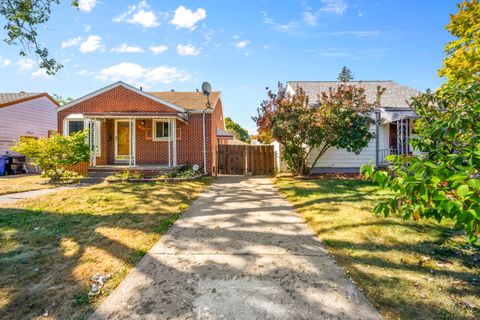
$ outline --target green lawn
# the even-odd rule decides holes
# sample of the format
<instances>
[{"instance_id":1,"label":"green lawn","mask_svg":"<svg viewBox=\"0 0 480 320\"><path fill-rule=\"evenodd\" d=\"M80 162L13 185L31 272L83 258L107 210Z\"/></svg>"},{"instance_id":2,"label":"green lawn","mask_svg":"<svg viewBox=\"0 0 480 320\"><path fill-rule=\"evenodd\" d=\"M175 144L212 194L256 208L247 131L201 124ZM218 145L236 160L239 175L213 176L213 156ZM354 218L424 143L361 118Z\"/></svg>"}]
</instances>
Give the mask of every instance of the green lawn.
<instances>
[{"instance_id":1,"label":"green lawn","mask_svg":"<svg viewBox=\"0 0 480 320\"><path fill-rule=\"evenodd\" d=\"M297 180L290 178L276 178L275 183L309 224L346 272L363 290L371 301L387 319L480 319L480 248L468 246L463 232L454 229L451 223L421 222L405 221L400 218L388 218L378 217L373 214L373 207L376 201L386 195L368 182L356 179L322 178L311 180Z\"/></svg>"},{"instance_id":2,"label":"green lawn","mask_svg":"<svg viewBox=\"0 0 480 320\"><path fill-rule=\"evenodd\" d=\"M23 174L19 175L5 176L0 176L0 195L4 195L9 194L28 191L44 189L56 187L58 185L48 183L48 179L43 177L38 174Z\"/></svg>"},{"instance_id":3,"label":"green lawn","mask_svg":"<svg viewBox=\"0 0 480 320\"><path fill-rule=\"evenodd\" d=\"M56 193L10 205L0 206L0 319L29 319L33 318L52 319L85 319L103 299L116 287L129 271L146 253L175 220L209 183L209 178L197 181L177 183L102 184ZM92 299L86 295L92 283L91 277L98 273L111 274L112 278L107 282L101 295ZM47 309L48 317L41 317Z\"/></svg>"}]
</instances>

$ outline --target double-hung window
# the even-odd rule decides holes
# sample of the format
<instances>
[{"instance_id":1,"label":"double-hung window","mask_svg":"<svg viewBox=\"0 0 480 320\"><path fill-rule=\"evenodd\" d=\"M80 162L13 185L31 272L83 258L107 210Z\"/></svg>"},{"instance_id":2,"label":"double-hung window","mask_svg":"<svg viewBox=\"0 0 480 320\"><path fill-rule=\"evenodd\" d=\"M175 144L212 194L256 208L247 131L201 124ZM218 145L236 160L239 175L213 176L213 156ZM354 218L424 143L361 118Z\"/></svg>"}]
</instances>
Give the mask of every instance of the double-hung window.
<instances>
[{"instance_id":1,"label":"double-hung window","mask_svg":"<svg viewBox=\"0 0 480 320\"><path fill-rule=\"evenodd\" d=\"M171 124L169 121L159 120L154 120L154 140L159 141L161 141L168 140L171 130Z\"/></svg>"}]
</instances>

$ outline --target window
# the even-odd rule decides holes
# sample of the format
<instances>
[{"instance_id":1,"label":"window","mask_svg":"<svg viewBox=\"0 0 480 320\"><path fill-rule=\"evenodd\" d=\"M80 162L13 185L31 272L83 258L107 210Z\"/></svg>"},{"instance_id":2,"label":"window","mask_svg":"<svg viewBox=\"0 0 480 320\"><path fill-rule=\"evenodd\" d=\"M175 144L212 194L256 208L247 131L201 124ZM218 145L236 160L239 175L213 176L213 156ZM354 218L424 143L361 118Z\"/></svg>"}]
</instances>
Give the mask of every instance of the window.
<instances>
[{"instance_id":1,"label":"window","mask_svg":"<svg viewBox=\"0 0 480 320\"><path fill-rule=\"evenodd\" d=\"M68 127L67 125L68 131L68 135L70 135L76 132L79 132L84 130L85 129L84 120L68 120Z\"/></svg>"},{"instance_id":2,"label":"window","mask_svg":"<svg viewBox=\"0 0 480 320\"><path fill-rule=\"evenodd\" d=\"M170 130L170 124L168 121L154 120L154 140L168 140Z\"/></svg>"}]
</instances>

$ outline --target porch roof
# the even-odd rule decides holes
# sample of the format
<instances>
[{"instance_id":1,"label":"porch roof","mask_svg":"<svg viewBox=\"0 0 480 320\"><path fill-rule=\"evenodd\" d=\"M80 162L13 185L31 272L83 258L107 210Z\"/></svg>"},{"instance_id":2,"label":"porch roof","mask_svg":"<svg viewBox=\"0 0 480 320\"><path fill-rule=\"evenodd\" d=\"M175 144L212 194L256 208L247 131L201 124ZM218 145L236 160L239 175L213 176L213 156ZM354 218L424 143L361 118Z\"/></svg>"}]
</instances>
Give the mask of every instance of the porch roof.
<instances>
[{"instance_id":1,"label":"porch roof","mask_svg":"<svg viewBox=\"0 0 480 320\"><path fill-rule=\"evenodd\" d=\"M418 116L413 110L405 108L381 108L380 110L381 114L381 118L383 123L390 123L401 120L406 119L416 119L419 117Z\"/></svg>"},{"instance_id":2,"label":"porch roof","mask_svg":"<svg viewBox=\"0 0 480 320\"><path fill-rule=\"evenodd\" d=\"M139 119L162 118L176 118L182 121L186 121L188 119L186 113L176 113L154 112L87 112L83 113L84 118L97 119Z\"/></svg>"}]
</instances>

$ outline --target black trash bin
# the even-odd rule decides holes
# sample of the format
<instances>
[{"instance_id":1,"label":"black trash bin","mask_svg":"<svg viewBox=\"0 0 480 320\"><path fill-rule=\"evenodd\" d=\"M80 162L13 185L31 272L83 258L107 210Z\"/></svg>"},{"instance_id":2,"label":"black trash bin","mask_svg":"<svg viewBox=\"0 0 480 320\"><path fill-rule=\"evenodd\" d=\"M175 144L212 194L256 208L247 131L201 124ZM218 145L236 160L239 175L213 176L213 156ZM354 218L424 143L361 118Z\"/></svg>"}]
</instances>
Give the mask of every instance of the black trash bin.
<instances>
[{"instance_id":1,"label":"black trash bin","mask_svg":"<svg viewBox=\"0 0 480 320\"><path fill-rule=\"evenodd\" d=\"M7 156L0 156L0 176L2 176L6 174L6 166L9 161L9 157Z\"/></svg>"}]
</instances>

